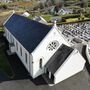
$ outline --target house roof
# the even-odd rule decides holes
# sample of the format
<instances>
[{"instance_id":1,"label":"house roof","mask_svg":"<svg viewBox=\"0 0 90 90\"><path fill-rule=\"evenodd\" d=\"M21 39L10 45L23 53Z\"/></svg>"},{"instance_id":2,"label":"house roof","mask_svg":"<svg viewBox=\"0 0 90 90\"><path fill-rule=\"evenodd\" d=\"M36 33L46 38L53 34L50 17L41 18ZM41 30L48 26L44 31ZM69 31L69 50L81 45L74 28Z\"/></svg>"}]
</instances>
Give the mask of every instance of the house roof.
<instances>
[{"instance_id":1,"label":"house roof","mask_svg":"<svg viewBox=\"0 0 90 90\"><path fill-rule=\"evenodd\" d=\"M22 45L26 50L28 50L29 53L31 53L43 39L46 35L51 29L52 28L48 26L32 20L22 16L15 14L13 14L10 18L5 24L4 26L9 30L12 34Z\"/></svg>"},{"instance_id":2,"label":"house roof","mask_svg":"<svg viewBox=\"0 0 90 90\"><path fill-rule=\"evenodd\" d=\"M52 74L56 74L55 73L64 62L70 54L74 49L67 46L63 44L61 46L55 53L47 63L45 67L48 69L48 72L49 70Z\"/></svg>"}]
</instances>

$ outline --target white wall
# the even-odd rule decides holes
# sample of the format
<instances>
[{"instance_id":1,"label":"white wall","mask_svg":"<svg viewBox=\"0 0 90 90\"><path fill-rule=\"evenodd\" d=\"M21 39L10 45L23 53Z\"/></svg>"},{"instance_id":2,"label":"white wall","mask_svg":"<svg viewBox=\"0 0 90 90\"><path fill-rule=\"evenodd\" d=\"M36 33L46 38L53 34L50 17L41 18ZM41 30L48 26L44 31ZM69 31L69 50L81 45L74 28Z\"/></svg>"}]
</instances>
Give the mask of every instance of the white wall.
<instances>
[{"instance_id":1,"label":"white wall","mask_svg":"<svg viewBox=\"0 0 90 90\"><path fill-rule=\"evenodd\" d=\"M5 34L5 36L9 43L13 42L12 41L13 36L11 34L4 26Z\"/></svg>"},{"instance_id":2,"label":"white wall","mask_svg":"<svg viewBox=\"0 0 90 90\"><path fill-rule=\"evenodd\" d=\"M15 46L15 50L18 56L23 63L24 65L27 69L29 72L29 54L22 46L17 40L15 40L15 44L17 41L18 45L18 50L17 52L16 45ZM27 53L27 59L28 59L26 64L25 57L25 53ZM20 50L20 46L22 49L22 55L21 57Z\"/></svg>"},{"instance_id":3,"label":"white wall","mask_svg":"<svg viewBox=\"0 0 90 90\"><path fill-rule=\"evenodd\" d=\"M41 58L43 58L43 68L47 62L48 62L51 57L57 50L61 45L63 43L69 46L69 45L60 34L56 29L58 28L54 27L56 28L53 27L52 29L46 36L43 40L32 53L33 57L33 63L34 61L33 66L33 76L34 74L33 78L35 78L41 74L44 73L44 68L41 69L39 66L40 57ZM46 49L49 43L53 41L53 40L57 40L59 42L59 46L56 50L50 51Z\"/></svg>"},{"instance_id":4,"label":"white wall","mask_svg":"<svg viewBox=\"0 0 90 90\"><path fill-rule=\"evenodd\" d=\"M62 34L61 36L59 32L58 32L56 27L53 27L52 29L46 36L42 41L32 53L31 56L32 54L32 58L30 55L26 49L19 43L15 37L12 38L14 38L15 50L15 51L22 62L26 68L31 74L32 77L35 78L43 73L44 73L44 67L45 65L51 57L57 50L61 45L62 43L68 45L69 47L69 45L62 36ZM59 42L59 45L57 49L52 51L50 51L46 49L49 43L53 41L56 40ZM42 70L39 66L39 61L42 57L43 59L43 67ZM28 64L25 63L25 51L27 53L28 57ZM20 47L22 47L22 52L23 52L21 57L20 52ZM16 45L16 41L18 44L18 49L19 49L17 52ZM8 38L7 39L10 43L10 38ZM7 29L7 34L8 32L10 36L10 33ZM30 59L31 57L33 60L34 61L30 60Z\"/></svg>"},{"instance_id":5,"label":"white wall","mask_svg":"<svg viewBox=\"0 0 90 90\"><path fill-rule=\"evenodd\" d=\"M64 63L58 70L55 74L54 77L55 75L55 84L56 84L70 77L83 70L83 69L85 65L85 60L84 59L77 50L74 50L74 51L67 59Z\"/></svg>"},{"instance_id":6,"label":"white wall","mask_svg":"<svg viewBox=\"0 0 90 90\"><path fill-rule=\"evenodd\" d=\"M12 37L14 39L15 51L18 56L19 57L21 61L24 65L27 70L31 75L32 77L32 67L33 69L32 64L32 59L33 59L31 54L29 54L29 52L21 45L19 41L17 41L17 40L5 27L5 34L6 38L10 44L12 40ZM27 62L26 64L25 57L25 53L27 53ZM22 57L20 51L20 50L20 46L22 49ZM18 44L18 50L17 52L16 41ZM7 34L6 35L6 33L7 33ZM10 38L10 36L11 36L11 37Z\"/></svg>"}]
</instances>

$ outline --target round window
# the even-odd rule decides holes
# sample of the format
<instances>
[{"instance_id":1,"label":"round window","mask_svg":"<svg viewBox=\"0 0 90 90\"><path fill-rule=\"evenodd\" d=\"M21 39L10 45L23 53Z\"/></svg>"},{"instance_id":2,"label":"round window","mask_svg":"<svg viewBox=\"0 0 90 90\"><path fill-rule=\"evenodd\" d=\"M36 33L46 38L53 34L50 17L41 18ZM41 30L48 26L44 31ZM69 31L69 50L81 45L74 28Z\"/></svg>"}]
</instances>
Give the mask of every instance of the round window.
<instances>
[{"instance_id":1,"label":"round window","mask_svg":"<svg viewBox=\"0 0 90 90\"><path fill-rule=\"evenodd\" d=\"M50 42L48 46L47 45L47 49L50 51L54 51L53 50L57 49L58 45L59 47L59 42L55 40L55 41Z\"/></svg>"}]
</instances>

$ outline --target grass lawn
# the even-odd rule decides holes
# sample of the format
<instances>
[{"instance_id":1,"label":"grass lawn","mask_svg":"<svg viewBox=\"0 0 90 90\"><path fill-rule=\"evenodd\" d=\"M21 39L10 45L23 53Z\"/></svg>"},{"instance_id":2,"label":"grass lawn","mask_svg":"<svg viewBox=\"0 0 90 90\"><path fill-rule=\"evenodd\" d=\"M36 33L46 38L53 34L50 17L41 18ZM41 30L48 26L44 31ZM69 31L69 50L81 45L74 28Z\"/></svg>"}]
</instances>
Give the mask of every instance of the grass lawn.
<instances>
[{"instance_id":1,"label":"grass lawn","mask_svg":"<svg viewBox=\"0 0 90 90\"><path fill-rule=\"evenodd\" d=\"M14 76L14 72L13 72L11 67L8 61L4 51L5 46L4 45L0 47L0 69L3 70L8 77L11 78Z\"/></svg>"},{"instance_id":2,"label":"grass lawn","mask_svg":"<svg viewBox=\"0 0 90 90\"><path fill-rule=\"evenodd\" d=\"M3 27L0 27L0 32L1 32L5 31L1 28Z\"/></svg>"},{"instance_id":3,"label":"grass lawn","mask_svg":"<svg viewBox=\"0 0 90 90\"><path fill-rule=\"evenodd\" d=\"M86 12L90 13L90 7L86 7L88 8L85 8Z\"/></svg>"},{"instance_id":4,"label":"grass lawn","mask_svg":"<svg viewBox=\"0 0 90 90\"><path fill-rule=\"evenodd\" d=\"M32 19L34 18L34 17L31 13L29 17L27 18Z\"/></svg>"},{"instance_id":5,"label":"grass lawn","mask_svg":"<svg viewBox=\"0 0 90 90\"><path fill-rule=\"evenodd\" d=\"M45 15L41 15L46 21L50 21L52 16L53 15L47 14Z\"/></svg>"}]
</instances>

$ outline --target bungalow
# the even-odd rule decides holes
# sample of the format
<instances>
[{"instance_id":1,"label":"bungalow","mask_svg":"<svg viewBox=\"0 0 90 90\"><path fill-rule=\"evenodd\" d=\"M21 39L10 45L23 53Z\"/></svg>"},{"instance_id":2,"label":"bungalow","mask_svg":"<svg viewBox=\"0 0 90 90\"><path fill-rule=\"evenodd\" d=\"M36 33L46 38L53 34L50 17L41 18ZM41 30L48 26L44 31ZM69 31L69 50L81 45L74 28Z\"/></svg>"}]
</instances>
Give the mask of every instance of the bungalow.
<instances>
[{"instance_id":1,"label":"bungalow","mask_svg":"<svg viewBox=\"0 0 90 90\"><path fill-rule=\"evenodd\" d=\"M73 49L68 46L70 46L67 41L66 41L62 35L58 30L58 29L55 22L54 27L50 27L46 25L27 18L20 15L18 15L14 13L15 14L12 14L4 24L5 34L5 36L9 43L10 50L12 53L16 53L27 70L30 74L33 79L43 74L44 75L43 77L53 81L52 83L56 84L77 73L84 69L85 61L84 59L76 49Z\"/></svg>"}]
</instances>

